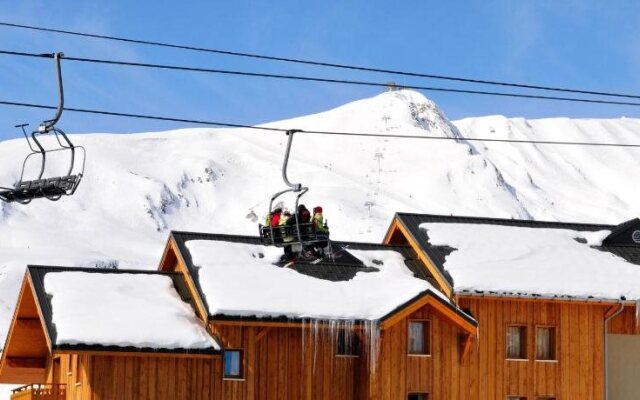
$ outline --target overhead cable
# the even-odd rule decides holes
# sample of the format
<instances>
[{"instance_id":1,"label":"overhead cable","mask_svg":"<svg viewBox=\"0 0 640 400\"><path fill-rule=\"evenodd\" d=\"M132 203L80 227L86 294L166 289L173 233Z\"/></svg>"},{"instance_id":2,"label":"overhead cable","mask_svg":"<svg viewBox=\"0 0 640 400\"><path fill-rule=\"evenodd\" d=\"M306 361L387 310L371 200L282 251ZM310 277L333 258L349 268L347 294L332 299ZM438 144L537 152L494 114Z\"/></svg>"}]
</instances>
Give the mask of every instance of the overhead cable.
<instances>
[{"instance_id":1,"label":"overhead cable","mask_svg":"<svg viewBox=\"0 0 640 400\"><path fill-rule=\"evenodd\" d=\"M223 55L282 62L350 70L388 74L459 82L500 86L539 90L603 96L640 99L640 95L579 89L547 86L499 81L432 74L352 65L294 58L267 55L209 48L130 38L58 29L22 24L4 22L0 21L0 26L76 36L160 47L218 54Z\"/></svg>"},{"instance_id":2,"label":"overhead cable","mask_svg":"<svg viewBox=\"0 0 640 400\"><path fill-rule=\"evenodd\" d=\"M304 81L376 87L388 87L389 83L324 78L307 76L263 73L215 69L160 64L142 63L125 61L65 56L64 59L69 61L93 63L112 65L185 71L254 77ZM469 90L463 89L406 85L402 85L401 88L428 91L495 96L504 97L586 103L629 106L640 106L639 102L630 102L555 96L532 95L520 93L515 93ZM51 54L34 53L0 50L0 55L5 55L40 58L51 58Z\"/></svg>"},{"instance_id":3,"label":"overhead cable","mask_svg":"<svg viewBox=\"0 0 640 400\"><path fill-rule=\"evenodd\" d=\"M382 134L359 132L315 130L300 130L301 133L327 135L386 138L432 140L440 140L462 142L489 142L523 144L554 145L576 146L609 147L640 148L640 144L601 142L584 142L562 141L534 140L520 140L510 139L486 138L446 137L427 135L414 135ZM174 117L150 115L78 108L70 108L66 107L65 111L70 112L140 119L187 123L200 125L221 127L240 128L265 131L280 132L286 132L291 130L291 128L282 128L260 125L251 125L214 121L191 119ZM0 105L44 109L57 109L53 106L30 103L7 101L0 100Z\"/></svg>"}]
</instances>

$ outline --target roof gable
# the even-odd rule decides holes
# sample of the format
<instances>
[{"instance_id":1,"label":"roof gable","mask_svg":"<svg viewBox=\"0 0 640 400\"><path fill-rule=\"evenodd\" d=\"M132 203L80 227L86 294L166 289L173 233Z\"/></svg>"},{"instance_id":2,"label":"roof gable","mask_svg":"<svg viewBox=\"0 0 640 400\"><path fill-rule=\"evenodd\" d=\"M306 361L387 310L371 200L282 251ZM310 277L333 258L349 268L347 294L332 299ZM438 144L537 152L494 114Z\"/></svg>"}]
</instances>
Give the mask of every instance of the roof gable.
<instances>
[{"instance_id":1,"label":"roof gable","mask_svg":"<svg viewBox=\"0 0 640 400\"><path fill-rule=\"evenodd\" d=\"M49 352L45 328L40 318L38 308L29 275L25 274L12 321L0 359L0 383L24 384L44 381L46 361Z\"/></svg>"}]
</instances>

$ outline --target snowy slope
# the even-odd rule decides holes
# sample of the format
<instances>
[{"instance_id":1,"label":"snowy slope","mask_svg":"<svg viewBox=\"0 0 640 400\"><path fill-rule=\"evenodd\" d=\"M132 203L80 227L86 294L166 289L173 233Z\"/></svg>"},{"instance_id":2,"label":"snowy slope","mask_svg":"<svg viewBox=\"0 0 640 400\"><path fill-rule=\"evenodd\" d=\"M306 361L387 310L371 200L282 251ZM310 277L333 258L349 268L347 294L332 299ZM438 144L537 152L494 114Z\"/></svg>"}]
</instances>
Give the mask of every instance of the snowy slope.
<instances>
[{"instance_id":1,"label":"snowy slope","mask_svg":"<svg viewBox=\"0 0 640 400\"><path fill-rule=\"evenodd\" d=\"M72 137L88 149L86 176L75 197L56 202L35 201L29 206L0 204L0 344L4 337L26 263L155 269L170 229L249 234L257 233L256 218L263 219L270 195L284 187L279 174L286 135L237 129L192 129L131 135L92 134ZM312 187L305 200L306 206L322 205L335 238L379 243L395 211L401 211L615 223L640 215L640 178L637 172L640 149L582 148L419 140L345 137L298 134L294 142L289 177ZM595 141L639 142L640 120L584 120L550 119L533 121L495 117L472 118L450 123L436 105L414 91L391 92L352 103L327 112L271 124L279 127L397 134ZM0 185L10 185L17 179L26 144L17 140L0 143Z\"/></svg>"}]
</instances>

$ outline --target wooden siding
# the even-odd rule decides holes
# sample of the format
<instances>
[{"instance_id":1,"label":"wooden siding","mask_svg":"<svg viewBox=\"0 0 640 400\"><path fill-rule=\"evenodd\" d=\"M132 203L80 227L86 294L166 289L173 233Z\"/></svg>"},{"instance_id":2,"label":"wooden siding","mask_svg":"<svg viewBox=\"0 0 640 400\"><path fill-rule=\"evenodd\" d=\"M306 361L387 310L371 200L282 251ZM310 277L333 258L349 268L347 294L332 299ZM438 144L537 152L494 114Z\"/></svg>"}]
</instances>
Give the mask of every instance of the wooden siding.
<instances>
[{"instance_id":1,"label":"wooden siding","mask_svg":"<svg viewBox=\"0 0 640 400\"><path fill-rule=\"evenodd\" d=\"M98 400L119 400L138 399L142 400L203 399L219 400L229 398L224 395L220 382L222 367L220 357L205 359L200 358L148 357L92 356L90 360L92 375L91 384L93 391L93 396L85 399Z\"/></svg>"},{"instance_id":2,"label":"wooden siding","mask_svg":"<svg viewBox=\"0 0 640 400\"><path fill-rule=\"evenodd\" d=\"M209 358L193 358L162 356L146 356L142 354L138 356L96 355L85 354L81 355L71 355L63 354L50 359L47 368L47 382L66 384L67 400L126 400L130 399L149 400L199 399L218 400L233 398L225 396L221 383L222 367L220 355ZM54 363L59 363L60 371L54 371Z\"/></svg>"},{"instance_id":3,"label":"wooden siding","mask_svg":"<svg viewBox=\"0 0 640 400\"><path fill-rule=\"evenodd\" d=\"M430 399L474 399L481 400L505 399L509 395L528 396L531 400L537 396L553 396L565 400L594 400L603 398L603 335L605 306L596 304L576 304L539 301L497 300L474 298L460 298L460 306L469 309L480 322L479 342L473 347L466 363L460 363L461 349L460 331L427 309L420 310L383 333L382 354L372 389L375 399L404 399L409 392L425 392L430 394ZM407 323L411 318L432 320L432 356L407 355ZM535 361L535 327L548 325L557 327L557 361ZM521 324L527 327L527 360L506 360L505 332L507 324Z\"/></svg>"},{"instance_id":4,"label":"wooden siding","mask_svg":"<svg viewBox=\"0 0 640 400\"><path fill-rule=\"evenodd\" d=\"M358 377L361 373L361 361L359 357L336 356L333 338L330 328L320 327L313 333L312 329L299 327L289 328L249 327L235 326L218 326L213 322L212 329L222 341L225 348L244 350L244 380L224 380L223 387L228 399L246 400L259 399L289 399L293 400L306 399L338 400L359 398L357 385Z\"/></svg>"},{"instance_id":5,"label":"wooden siding","mask_svg":"<svg viewBox=\"0 0 640 400\"><path fill-rule=\"evenodd\" d=\"M307 327L268 327L209 324L226 348L244 350L243 379L223 380L222 357L196 358L145 355L129 356L84 354L76 356L64 354L58 356L60 369L55 379L52 358L47 364L47 381L66 384L69 399L212 399L248 400L269 399L354 399L405 400L408 393L428 392L431 400L483 400L506 399L507 395L526 396L530 399L547 395L563 400L602 400L604 391L604 355L603 342L604 316L610 306L596 303L579 303L489 298L461 297L458 302L480 321L480 333L465 361L461 361L465 332L427 305L382 332L378 360L372 372L366 352L359 357L336 356L332 330L323 324L315 332ZM430 320L431 355L408 355L408 322L414 320ZM535 361L535 329L539 326L555 326L557 337L557 361ZM510 324L527 326L527 360L506 360L506 327ZM635 310L630 308L612 320L611 330L617 331L635 328ZM366 340L361 347L367 349Z\"/></svg>"},{"instance_id":6,"label":"wooden siding","mask_svg":"<svg viewBox=\"0 0 640 400\"><path fill-rule=\"evenodd\" d=\"M90 361L90 356L86 355L58 355L47 360L46 380L48 383L61 384L65 385L66 391L66 400L78 400L91 399L92 397L90 381L92 372L86 368Z\"/></svg>"},{"instance_id":7,"label":"wooden siding","mask_svg":"<svg viewBox=\"0 0 640 400\"><path fill-rule=\"evenodd\" d=\"M640 321L636 317L636 307L627 305L620 314L613 318L609 323L608 332L612 334L640 334Z\"/></svg>"}]
</instances>

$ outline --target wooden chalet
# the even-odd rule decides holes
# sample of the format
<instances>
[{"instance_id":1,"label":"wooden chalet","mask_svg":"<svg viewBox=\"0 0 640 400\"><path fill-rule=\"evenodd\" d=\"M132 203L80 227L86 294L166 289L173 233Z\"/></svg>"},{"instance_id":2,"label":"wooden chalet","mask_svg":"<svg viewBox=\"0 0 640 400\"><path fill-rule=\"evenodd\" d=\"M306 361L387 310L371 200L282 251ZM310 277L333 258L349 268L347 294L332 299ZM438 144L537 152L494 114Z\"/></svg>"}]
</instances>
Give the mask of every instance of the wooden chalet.
<instances>
[{"instance_id":1,"label":"wooden chalet","mask_svg":"<svg viewBox=\"0 0 640 400\"><path fill-rule=\"evenodd\" d=\"M640 365L640 331L636 322L635 293L640 292L640 220L633 220L619 226L574 224L397 213L382 244L332 242L335 258L283 267L272 264L279 249L263 246L257 237L171 232L157 272L41 267L28 267L0 363L0 382L29 385L15 390L12 399L389 399L425 400L444 399L566 400L603 399L619 400L640 398L640 378L634 365ZM88 306L76 308L68 305L85 303L95 309L96 297L106 301L100 312L87 313ZM163 295L155 299L149 279L162 288ZM572 260L570 270L557 269L556 263ZM534 243L529 247L517 243L519 236ZM479 267L465 259L475 257Z\"/></svg>"},{"instance_id":2,"label":"wooden chalet","mask_svg":"<svg viewBox=\"0 0 640 400\"><path fill-rule=\"evenodd\" d=\"M584 289L589 286L601 286L607 289L614 284L640 289L640 220L635 219L617 226L603 225L397 213L383 241L390 244L410 244L443 292L455 299L456 305L471 314L479 323L479 341L472 350L466 362L442 362L454 358L458 350L454 348L433 353L432 362L440 371L424 377L429 399L506 399L511 400L592 399L627 400L640 398L640 336L636 301L628 301L622 290L616 295L602 295L598 289ZM500 250L514 246L531 236L531 232L546 236L556 231L577 231L585 234L602 233L607 236L593 247L584 242L584 255L566 264L574 267L571 275L566 274L562 267L547 270L533 266L530 272L514 269L527 255L520 254L507 265L515 272L507 279L503 288L490 287L495 278L491 276L493 265L478 266L488 279L467 279L473 270L448 268L449 259L458 251L465 251L443 243L432 244L430 227L449 226L450 232L461 236L485 233L487 229L469 230L464 227L501 227L512 237L508 242L497 242L487 238L478 237L491 244L489 251L499 253L492 261L500 263ZM392 368L391 379L399 390L412 390L410 375L395 373L403 369ZM615 269L596 264L593 270L582 269L583 265L596 255L618 261ZM475 260L468 266L474 268L480 260ZM575 238L576 245L581 244L584 240ZM479 239L478 245L488 246Z\"/></svg>"}]
</instances>

